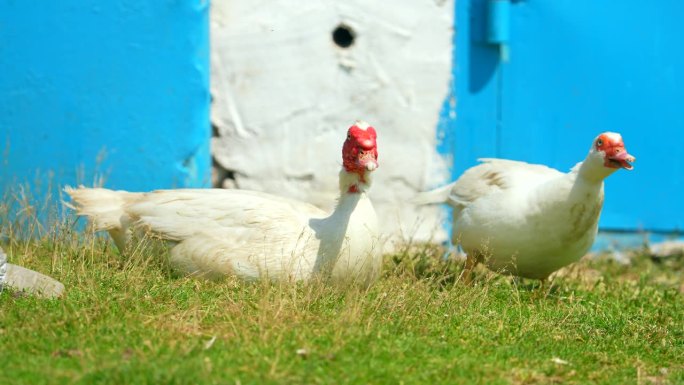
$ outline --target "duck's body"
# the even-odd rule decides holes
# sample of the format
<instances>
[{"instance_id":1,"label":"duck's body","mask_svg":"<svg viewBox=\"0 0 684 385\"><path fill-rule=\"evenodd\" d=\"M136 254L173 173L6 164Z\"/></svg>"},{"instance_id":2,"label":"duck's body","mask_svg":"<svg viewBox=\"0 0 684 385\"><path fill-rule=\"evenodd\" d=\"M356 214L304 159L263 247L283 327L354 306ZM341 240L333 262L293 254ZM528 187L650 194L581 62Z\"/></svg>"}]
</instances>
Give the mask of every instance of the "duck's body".
<instances>
[{"instance_id":1,"label":"duck's body","mask_svg":"<svg viewBox=\"0 0 684 385\"><path fill-rule=\"evenodd\" d=\"M578 260L591 246L596 235L603 199L603 183L577 183L578 174L576 170L566 174L541 166L534 167L526 163L501 160L486 160L481 164L468 171L469 177L479 178L479 183L488 184L490 191L467 203L454 205L454 232L451 239L458 240L464 249L478 256L490 269L523 277L543 279L556 270ZM469 188L455 183L452 190L452 200L460 199L458 193L468 192Z\"/></svg>"},{"instance_id":2,"label":"duck's body","mask_svg":"<svg viewBox=\"0 0 684 385\"><path fill-rule=\"evenodd\" d=\"M306 280L318 276L338 281L353 281L368 284L377 279L381 264L376 215L366 193L371 173L377 166L377 152L371 157L352 159L353 164L340 172L340 199L332 213L327 213L310 204L259 192L241 190L199 189L160 190L147 193L134 193L101 189L67 189L79 214L90 217L96 229L109 231L120 249L125 250L132 229L140 229L172 243L170 259L173 266L183 273L208 277L234 275L245 279ZM351 128L345 146L357 148L362 141L366 152L375 151L375 130L361 122Z\"/></svg>"},{"instance_id":3,"label":"duck's body","mask_svg":"<svg viewBox=\"0 0 684 385\"><path fill-rule=\"evenodd\" d=\"M566 173L540 165L502 159L482 159L483 163L468 170L455 182L425 195L422 199L423 203L447 203L454 208L452 243L461 245L468 256L470 267L481 261L494 271L528 278L545 279L553 272L578 260L589 250L596 236L604 197L603 180L617 169L604 158L607 148L592 150L585 160ZM634 159L626 153L620 135L607 133L599 137L602 143L615 135L615 144L611 148L621 148L623 153L618 160L626 163L620 167L631 168L626 161Z\"/></svg>"}]
</instances>

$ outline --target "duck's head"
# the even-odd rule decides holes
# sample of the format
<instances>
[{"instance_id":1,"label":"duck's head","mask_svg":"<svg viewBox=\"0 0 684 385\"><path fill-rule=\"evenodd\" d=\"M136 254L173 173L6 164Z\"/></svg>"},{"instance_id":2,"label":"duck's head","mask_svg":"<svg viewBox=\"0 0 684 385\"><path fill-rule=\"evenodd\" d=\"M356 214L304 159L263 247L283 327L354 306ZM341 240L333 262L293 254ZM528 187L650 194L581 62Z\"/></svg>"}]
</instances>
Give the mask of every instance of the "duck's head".
<instances>
[{"instance_id":1,"label":"duck's head","mask_svg":"<svg viewBox=\"0 0 684 385\"><path fill-rule=\"evenodd\" d=\"M378 166L377 135L375 129L366 122L358 121L348 129L347 136L342 149L343 165L344 169L350 173L356 173L362 176L367 172L373 172Z\"/></svg>"},{"instance_id":2,"label":"duck's head","mask_svg":"<svg viewBox=\"0 0 684 385\"><path fill-rule=\"evenodd\" d=\"M622 138L619 133L609 132L603 132L594 139L589 156L596 162L601 162L603 167L614 170L623 168L629 170L633 169L632 163L635 161L635 157L631 155L627 152Z\"/></svg>"}]
</instances>

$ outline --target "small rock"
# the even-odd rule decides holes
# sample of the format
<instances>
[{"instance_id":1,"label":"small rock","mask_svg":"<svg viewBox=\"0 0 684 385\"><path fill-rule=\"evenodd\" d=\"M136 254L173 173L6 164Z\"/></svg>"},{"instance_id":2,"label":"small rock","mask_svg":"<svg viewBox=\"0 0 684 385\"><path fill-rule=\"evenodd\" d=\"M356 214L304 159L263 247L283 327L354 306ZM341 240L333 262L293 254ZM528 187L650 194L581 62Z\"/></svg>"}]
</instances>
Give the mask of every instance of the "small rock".
<instances>
[{"instance_id":1,"label":"small rock","mask_svg":"<svg viewBox=\"0 0 684 385\"><path fill-rule=\"evenodd\" d=\"M13 289L40 296L46 298L56 298L60 297L64 294L65 288L62 283L48 276L20 266L7 263L6 266L7 267L4 284Z\"/></svg>"},{"instance_id":2,"label":"small rock","mask_svg":"<svg viewBox=\"0 0 684 385\"><path fill-rule=\"evenodd\" d=\"M301 348L296 350L296 354L304 359L306 359L308 356L308 350L303 348Z\"/></svg>"},{"instance_id":3,"label":"small rock","mask_svg":"<svg viewBox=\"0 0 684 385\"><path fill-rule=\"evenodd\" d=\"M651 254L654 258L665 258L684 255L684 241L666 241L660 243L654 244L649 246L649 250Z\"/></svg>"},{"instance_id":4,"label":"small rock","mask_svg":"<svg viewBox=\"0 0 684 385\"><path fill-rule=\"evenodd\" d=\"M554 357L550 360L556 364L561 365L568 365L569 363L568 361L561 359L557 357Z\"/></svg>"},{"instance_id":5,"label":"small rock","mask_svg":"<svg viewBox=\"0 0 684 385\"><path fill-rule=\"evenodd\" d=\"M48 298L52 298L61 297L64 293L64 285L60 282L48 276L29 269L6 262L8 257L5 252L0 247L0 291L4 285L16 290L15 296L23 296L25 293L32 294Z\"/></svg>"},{"instance_id":6,"label":"small rock","mask_svg":"<svg viewBox=\"0 0 684 385\"><path fill-rule=\"evenodd\" d=\"M205 342L204 346L204 350L207 350L211 348L215 342L217 338L216 336L213 336L211 339L206 342Z\"/></svg>"}]
</instances>

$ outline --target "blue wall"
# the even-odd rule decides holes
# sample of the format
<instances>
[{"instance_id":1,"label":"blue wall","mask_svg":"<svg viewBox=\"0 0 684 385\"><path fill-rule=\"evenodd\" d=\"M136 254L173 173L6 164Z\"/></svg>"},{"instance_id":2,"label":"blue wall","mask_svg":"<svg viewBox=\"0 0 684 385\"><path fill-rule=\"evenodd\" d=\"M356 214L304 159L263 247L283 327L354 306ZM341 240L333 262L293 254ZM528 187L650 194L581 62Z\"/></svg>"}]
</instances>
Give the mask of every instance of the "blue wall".
<instances>
[{"instance_id":1,"label":"blue wall","mask_svg":"<svg viewBox=\"0 0 684 385\"><path fill-rule=\"evenodd\" d=\"M160 188L210 185L209 61L208 0L177 1L167 0L96 0L22 1L0 0L0 144L1 148L0 187L8 188L17 183L38 181L56 184L92 183L96 173L104 176L104 186L118 189L145 190Z\"/></svg>"},{"instance_id":2,"label":"blue wall","mask_svg":"<svg viewBox=\"0 0 684 385\"><path fill-rule=\"evenodd\" d=\"M502 56L502 46L488 42L487 31L492 23L488 18L489 0L465 0L456 2L453 101L445 104L440 131L444 138L440 150L454 156L453 179L457 177L480 157L501 157L548 165L565 171L584 158L594 137L602 131L621 131L628 150L638 158L633 172L619 171L606 181L606 201L600 224L603 230L644 230L666 233L684 229L684 110L681 105L684 98L684 51L682 47L684 3L678 0L662 0L657 6L634 0L615 2L590 0L558 0L512 1L507 20L498 20L504 29L508 23L507 60Z\"/></svg>"},{"instance_id":3,"label":"blue wall","mask_svg":"<svg viewBox=\"0 0 684 385\"><path fill-rule=\"evenodd\" d=\"M602 229L671 231L684 228L684 110L679 106L684 98L684 50L680 49L684 28L678 17L684 13L684 1L662 0L657 7L633 0L624 0L617 7L613 2L589 0L511 1L510 9L495 26L488 19L488 2L505 0L456 0L453 83L440 120L441 152L454 157L453 178L457 177L479 157L501 157L543 163L566 171L585 156L592 138L601 130L621 131L630 152L638 157L634 172L621 171L610 177L606 185L607 200L601 222ZM92 184L95 174L104 175L105 187L138 190L173 187L209 186L210 165L208 1L134 0L62 0L53 2L0 0L0 188L37 180L57 184ZM487 41L487 31L501 26L508 55L503 61L501 46Z\"/></svg>"}]
</instances>

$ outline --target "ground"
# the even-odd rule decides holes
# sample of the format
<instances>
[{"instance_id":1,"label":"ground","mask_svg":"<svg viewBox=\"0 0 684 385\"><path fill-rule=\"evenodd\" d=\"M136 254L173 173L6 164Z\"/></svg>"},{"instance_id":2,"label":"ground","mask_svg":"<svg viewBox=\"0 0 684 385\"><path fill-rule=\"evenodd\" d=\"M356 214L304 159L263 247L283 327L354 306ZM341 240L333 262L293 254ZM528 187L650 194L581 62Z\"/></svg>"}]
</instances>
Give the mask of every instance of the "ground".
<instances>
[{"instance_id":1,"label":"ground","mask_svg":"<svg viewBox=\"0 0 684 385\"><path fill-rule=\"evenodd\" d=\"M665 384L684 383L684 302L682 282L684 260L680 257L656 262L638 251L630 264L619 264L607 258L585 259L559 275L548 290L541 292L534 281L518 281L479 269L472 286L466 286L456 279L463 267L460 261L444 260L441 247L416 245L386 257L384 275L372 288L340 290L319 283L282 285L265 282L246 283L231 279L217 282L177 277L167 268L160 247L144 246L127 257L121 256L106 239L64 230L60 235L29 242L1 241L12 262L50 274L67 286L67 295L63 299L45 300L6 290L0 295L0 384L59 384L63 383L104 384L266 384L270 383L385 384L473 383L490 384L604 383Z\"/></svg>"}]
</instances>

